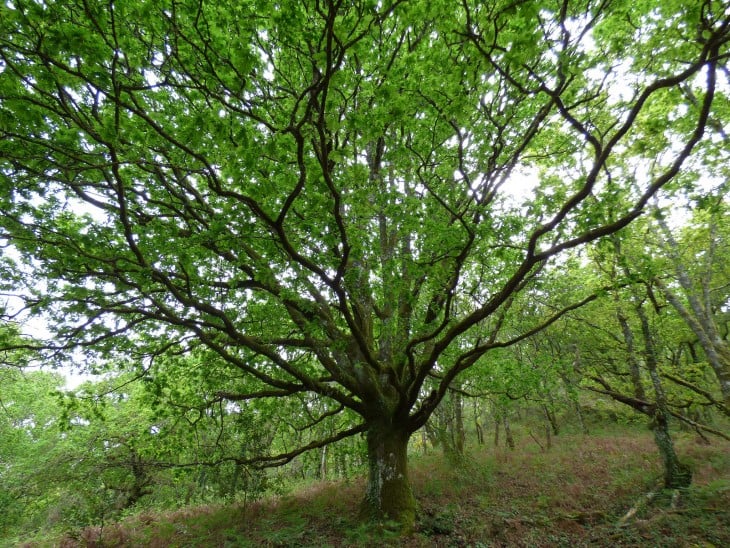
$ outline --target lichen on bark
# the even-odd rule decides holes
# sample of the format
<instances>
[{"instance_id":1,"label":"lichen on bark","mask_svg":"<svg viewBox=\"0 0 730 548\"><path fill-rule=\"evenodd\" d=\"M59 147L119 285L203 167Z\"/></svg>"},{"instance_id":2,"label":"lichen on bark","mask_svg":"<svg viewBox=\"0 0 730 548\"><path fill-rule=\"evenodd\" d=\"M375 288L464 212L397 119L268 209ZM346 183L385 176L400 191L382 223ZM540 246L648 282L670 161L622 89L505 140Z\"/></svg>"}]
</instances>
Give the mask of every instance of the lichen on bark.
<instances>
[{"instance_id":1,"label":"lichen on bark","mask_svg":"<svg viewBox=\"0 0 730 548\"><path fill-rule=\"evenodd\" d=\"M369 468L368 485L366 495L362 505L362 511L365 518L379 521L394 522L402 533L409 533L415 528L416 502L411 489L407 465L407 450L410 434L407 430L385 425L376 425L368 430L367 441Z\"/></svg>"}]
</instances>

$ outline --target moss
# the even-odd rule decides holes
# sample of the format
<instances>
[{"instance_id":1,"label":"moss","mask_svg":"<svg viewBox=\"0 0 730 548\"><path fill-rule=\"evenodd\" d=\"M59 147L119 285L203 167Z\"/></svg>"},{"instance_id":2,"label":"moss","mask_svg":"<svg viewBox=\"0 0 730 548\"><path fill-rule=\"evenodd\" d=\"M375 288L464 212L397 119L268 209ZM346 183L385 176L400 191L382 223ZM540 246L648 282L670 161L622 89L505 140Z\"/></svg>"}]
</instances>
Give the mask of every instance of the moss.
<instances>
[{"instance_id":1,"label":"moss","mask_svg":"<svg viewBox=\"0 0 730 548\"><path fill-rule=\"evenodd\" d=\"M364 517L373 520L393 522L402 533L409 533L414 530L416 518L416 502L412 492L408 475L407 458L408 434L396 428L388 428L380 426L371 428L368 433L368 449L369 469L368 486L363 508Z\"/></svg>"},{"instance_id":2,"label":"moss","mask_svg":"<svg viewBox=\"0 0 730 548\"><path fill-rule=\"evenodd\" d=\"M674 447L668 428L666 417L660 414L656 415L651 425L654 435L655 442L660 452L664 467L664 486L669 489L682 488L688 487L692 481L692 472L690 467L681 462L677 456Z\"/></svg>"}]
</instances>

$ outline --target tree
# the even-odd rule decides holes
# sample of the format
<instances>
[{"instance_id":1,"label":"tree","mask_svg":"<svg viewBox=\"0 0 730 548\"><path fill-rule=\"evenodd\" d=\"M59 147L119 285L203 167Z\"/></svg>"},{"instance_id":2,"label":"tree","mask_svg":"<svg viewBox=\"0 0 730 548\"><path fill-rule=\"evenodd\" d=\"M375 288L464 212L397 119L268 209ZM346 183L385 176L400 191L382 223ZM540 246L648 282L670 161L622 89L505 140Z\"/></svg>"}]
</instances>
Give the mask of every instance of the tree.
<instances>
[{"instance_id":1,"label":"tree","mask_svg":"<svg viewBox=\"0 0 730 548\"><path fill-rule=\"evenodd\" d=\"M623 343L626 360L618 359L619 367L596 367L597 373L586 373L586 378L597 384L599 388L588 385L589 389L607 396L650 418L650 426L663 463L664 471L664 487L669 488L677 488L690 486L692 474L690 468L680 461L675 451L669 428L669 422L672 416L682 417L671 407L678 404L668 397L660 377L661 356L657 345L658 341L646 309L645 298L635 293L628 297L640 327L640 343L637 343L626 313L620 305L614 304L621 335L614 338L612 342ZM628 383L619 381L619 387L607 380L607 374L628 377ZM653 400L648 396L642 381L645 376L649 378L654 394ZM621 352L611 352L615 356L621 356ZM622 368L625 360L628 371Z\"/></svg>"},{"instance_id":2,"label":"tree","mask_svg":"<svg viewBox=\"0 0 730 548\"><path fill-rule=\"evenodd\" d=\"M664 296L695 335L704 354L717 379L722 400L715 403L725 414L730 415L730 343L727 339L727 332L722 334L728 300L727 239L727 218L728 204L725 195L727 187L726 181L719 189L719 196L704 196L694 211L692 223L684 229L685 237L681 245L674 235L662 213L658 210L655 217L661 236L660 245L670 264L670 270L674 271L669 280L663 279L662 274L657 274L652 281L660 293Z\"/></svg>"},{"instance_id":3,"label":"tree","mask_svg":"<svg viewBox=\"0 0 730 548\"><path fill-rule=\"evenodd\" d=\"M3 532L11 533L20 523L39 525L38 514L48 510L49 506L57 502L56 493L42 487L47 485L46 456L54 447L58 432L55 424L58 408L57 402L53 395L61 380L59 375L36 371L24 373L18 370L0 371L2 378L2 389L0 401L0 435L3 441L0 445L0 499L4 508L0 522Z\"/></svg>"},{"instance_id":4,"label":"tree","mask_svg":"<svg viewBox=\"0 0 730 548\"><path fill-rule=\"evenodd\" d=\"M405 531L414 525L415 505L407 474L407 443L412 433L425 424L454 379L493 348L513 344L559 317L564 310L519 332L500 332L515 301L556 255L619 230L641 214L650 198L671 182L701 140L715 101L718 66L726 62L730 21L722 3L565 1L553 2L334 1L217 3L185 0L165 4L143 1L41 3L17 0L0 7L0 207L4 238L14 245L18 261L4 272L33 313L45 313L56 330L47 347L62 359L72 347L84 348L90 358L136 359L146 363L165 353L187 353L202 344L250 379L246 393L227 394L238 401L315 393L330 402L330 409L354 411L359 420L331 435L259 462L278 465L305 451L364 432L370 464L365 513L397 520ZM533 196L520 205L510 191L535 172L541 180ZM629 188L623 166L630 160L652 166ZM683 132L669 139L657 114L670 111ZM438 379L434 391L422 390L429 377ZM681 90L692 90L694 103Z\"/></svg>"},{"instance_id":5,"label":"tree","mask_svg":"<svg viewBox=\"0 0 730 548\"><path fill-rule=\"evenodd\" d=\"M34 362L35 354L26 350L5 350L0 353L0 437L0 499L3 509L0 519L0 529L11 531L21 519L27 518L27 510L34 500L37 506L43 504L43 500L32 499L31 494L39 495L33 482L28 482L27 471L35 468L39 462L38 454L47 451L49 446L47 432L52 429L56 407L52 394L60 380L60 376L37 371L27 371ZM3 348L18 347L30 342L21 336L17 324L2 322L0 326L0 339Z\"/></svg>"},{"instance_id":6,"label":"tree","mask_svg":"<svg viewBox=\"0 0 730 548\"><path fill-rule=\"evenodd\" d=\"M591 254L597 275L607 277L615 287L610 299L603 299L601 311L580 311L591 320L582 319L583 327L595 331L594 341L584 337L579 341L581 358L590 357L593 364L583 370L586 388L605 395L650 418L650 425L664 465L664 487L669 488L687 487L691 483L692 471L677 456L670 432L670 421L676 418L685 425L690 425L704 438L703 431L727 438L726 434L688 417L688 410L700 406L722 408L705 387L698 383L697 367L690 370L679 361L689 330L653 287L654 274L663 260L646 251L653 245L650 229L651 218L633 224L630 230L623 231L595 246ZM688 380L689 373L695 373L694 384ZM674 382L668 386L663 379L669 379ZM703 396L703 400L695 401L698 394ZM610 327L618 322L618 329Z\"/></svg>"}]
</instances>

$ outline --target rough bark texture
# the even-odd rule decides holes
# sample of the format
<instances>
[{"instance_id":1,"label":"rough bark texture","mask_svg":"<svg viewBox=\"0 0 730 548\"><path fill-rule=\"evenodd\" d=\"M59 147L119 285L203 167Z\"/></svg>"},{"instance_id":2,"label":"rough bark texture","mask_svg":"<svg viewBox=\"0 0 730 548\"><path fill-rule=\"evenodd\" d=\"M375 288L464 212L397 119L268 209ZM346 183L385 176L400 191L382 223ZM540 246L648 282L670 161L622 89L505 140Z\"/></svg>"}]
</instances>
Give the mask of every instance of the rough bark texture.
<instances>
[{"instance_id":1,"label":"rough bark texture","mask_svg":"<svg viewBox=\"0 0 730 548\"><path fill-rule=\"evenodd\" d=\"M407 533L412 531L415 526L416 502L411 489L407 467L407 447L410 434L406 431L395 427L378 425L370 428L367 435L367 441L369 468L368 486L365 500L363 504L363 512L367 518L397 522L402 532Z\"/></svg>"},{"instance_id":2,"label":"rough bark texture","mask_svg":"<svg viewBox=\"0 0 730 548\"><path fill-rule=\"evenodd\" d=\"M655 416L651 425L655 440L660 452L662 458L664 469L664 487L668 489L685 488L691 484L692 478L692 474L691 469L680 461L676 454L670 434L666 415L659 411Z\"/></svg>"}]
</instances>

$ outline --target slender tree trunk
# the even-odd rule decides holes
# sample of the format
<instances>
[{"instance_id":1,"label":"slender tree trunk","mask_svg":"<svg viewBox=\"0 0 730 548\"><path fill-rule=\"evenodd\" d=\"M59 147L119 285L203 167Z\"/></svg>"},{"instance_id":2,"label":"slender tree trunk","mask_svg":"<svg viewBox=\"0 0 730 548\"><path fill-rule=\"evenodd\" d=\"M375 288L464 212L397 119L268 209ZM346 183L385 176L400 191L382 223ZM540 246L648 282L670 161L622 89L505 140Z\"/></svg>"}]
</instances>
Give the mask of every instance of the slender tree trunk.
<instances>
[{"instance_id":1,"label":"slender tree trunk","mask_svg":"<svg viewBox=\"0 0 730 548\"><path fill-rule=\"evenodd\" d=\"M494 437L494 445L496 449L499 445L499 438L500 422L501 418L499 415L495 415Z\"/></svg>"},{"instance_id":2,"label":"slender tree trunk","mask_svg":"<svg viewBox=\"0 0 730 548\"><path fill-rule=\"evenodd\" d=\"M678 297L663 284L656 281L656 285L660 288L670 304L674 307L685 322L695 334L706 355L708 361L717 378L723 399L724 410L726 414L730 408L730 345L719 334L713 319L709 313L699 319L690 312L682 303ZM700 306L694 302L693 311L697 314L702 313ZM688 298L692 305L695 300L691 294Z\"/></svg>"},{"instance_id":3,"label":"slender tree trunk","mask_svg":"<svg viewBox=\"0 0 730 548\"><path fill-rule=\"evenodd\" d=\"M463 400L461 394L455 391L450 391L447 401L441 403L440 413L442 420L440 434L440 440L444 454L451 465L459 465L463 463L464 457L465 433L463 415Z\"/></svg>"},{"instance_id":4,"label":"slender tree trunk","mask_svg":"<svg viewBox=\"0 0 730 548\"><path fill-rule=\"evenodd\" d=\"M480 421L481 414L481 409L477 400L473 398L472 403L473 417L477 439L478 445L483 445L485 440L484 435L484 429Z\"/></svg>"},{"instance_id":5,"label":"slender tree trunk","mask_svg":"<svg viewBox=\"0 0 730 548\"><path fill-rule=\"evenodd\" d=\"M549 450L551 449L552 445L551 427L547 424L545 425L546 439L546 449Z\"/></svg>"},{"instance_id":6,"label":"slender tree trunk","mask_svg":"<svg viewBox=\"0 0 730 548\"><path fill-rule=\"evenodd\" d=\"M238 484L241 476L243 467L240 463L236 463L234 469L233 476L231 480L229 490L230 488L229 494L235 495L238 488Z\"/></svg>"},{"instance_id":7,"label":"slender tree trunk","mask_svg":"<svg viewBox=\"0 0 730 548\"><path fill-rule=\"evenodd\" d=\"M626 316L619 310L617 313L617 318L621 327L622 332L627 351L627 357L630 376L634 390L634 396L640 400L645 400L646 398L641 378L640 367L635 351L633 335Z\"/></svg>"},{"instance_id":8,"label":"slender tree trunk","mask_svg":"<svg viewBox=\"0 0 730 548\"><path fill-rule=\"evenodd\" d=\"M553 403L551 401L551 407L548 407L548 405L543 404L543 410L546 418L551 429L554 435L559 435L559 428L556 417L554 412L551 408Z\"/></svg>"},{"instance_id":9,"label":"slender tree trunk","mask_svg":"<svg viewBox=\"0 0 730 548\"><path fill-rule=\"evenodd\" d=\"M584 435L588 435L590 432L586 422L579 402L575 400L574 405L576 413L578 418L581 431Z\"/></svg>"},{"instance_id":10,"label":"slender tree trunk","mask_svg":"<svg viewBox=\"0 0 730 548\"><path fill-rule=\"evenodd\" d=\"M573 404L578 418L582 433L585 435L589 435L589 429L582 410L579 397L575 389L575 385L579 383L579 379L582 374L582 368L580 352L577 345L571 345L574 353L573 368L574 376L578 376L578 380L572 380L567 372L561 376L564 383L565 388L568 393Z\"/></svg>"},{"instance_id":11,"label":"slender tree trunk","mask_svg":"<svg viewBox=\"0 0 730 548\"><path fill-rule=\"evenodd\" d=\"M650 425L654 434L655 441L660 451L664 467L664 486L670 489L687 487L691 484L692 476L690 468L681 462L676 454L669 430L668 418L669 414L666 396L657 369L658 360L655 347L647 316L641 303L637 303L636 309L640 320L645 347L646 363L655 393L656 403L656 409Z\"/></svg>"},{"instance_id":12,"label":"slender tree trunk","mask_svg":"<svg viewBox=\"0 0 730 548\"><path fill-rule=\"evenodd\" d=\"M480 446L484 444L484 433L483 428L479 421L478 417L475 417L474 422L475 420L475 429L477 437L477 441Z\"/></svg>"},{"instance_id":13,"label":"slender tree trunk","mask_svg":"<svg viewBox=\"0 0 730 548\"><path fill-rule=\"evenodd\" d=\"M451 396L454 409L453 434L453 442L456 453L463 458L464 455L465 441L466 437L464 425L463 412L463 399L461 394L457 392L452 392Z\"/></svg>"},{"instance_id":14,"label":"slender tree trunk","mask_svg":"<svg viewBox=\"0 0 730 548\"><path fill-rule=\"evenodd\" d=\"M506 413L502 417L502 418L505 435L506 442L510 450L515 450L515 445L508 419Z\"/></svg>"},{"instance_id":15,"label":"slender tree trunk","mask_svg":"<svg viewBox=\"0 0 730 548\"><path fill-rule=\"evenodd\" d=\"M676 454L669 430L667 416L658 410L652 421L651 426L654 435L655 441L658 447L662 458L664 469L664 486L668 489L685 488L691 484L692 476L691 470L688 466L681 462Z\"/></svg>"},{"instance_id":16,"label":"slender tree trunk","mask_svg":"<svg viewBox=\"0 0 730 548\"><path fill-rule=\"evenodd\" d=\"M463 400L461 394L455 391L449 391L448 396L444 399L426 424L427 431L432 440L434 446L439 444L444 455L451 464L460 465L464 459L465 433L463 411Z\"/></svg>"},{"instance_id":17,"label":"slender tree trunk","mask_svg":"<svg viewBox=\"0 0 730 548\"><path fill-rule=\"evenodd\" d=\"M321 448L321 454L319 470L319 478L324 480L327 476L327 444Z\"/></svg>"},{"instance_id":18,"label":"slender tree trunk","mask_svg":"<svg viewBox=\"0 0 730 548\"><path fill-rule=\"evenodd\" d=\"M337 476L341 478L345 478L349 476L348 472L347 457L346 453L342 452L337 452L336 454L335 461L337 469Z\"/></svg>"},{"instance_id":19,"label":"slender tree trunk","mask_svg":"<svg viewBox=\"0 0 730 548\"><path fill-rule=\"evenodd\" d=\"M387 425L377 424L370 427L367 433L367 446L369 466L368 486L363 507L365 517L381 520L396 521L400 526L401 532L408 533L415 527L416 502L412 492L408 475L407 450L410 433L392 424Z\"/></svg>"}]
</instances>

